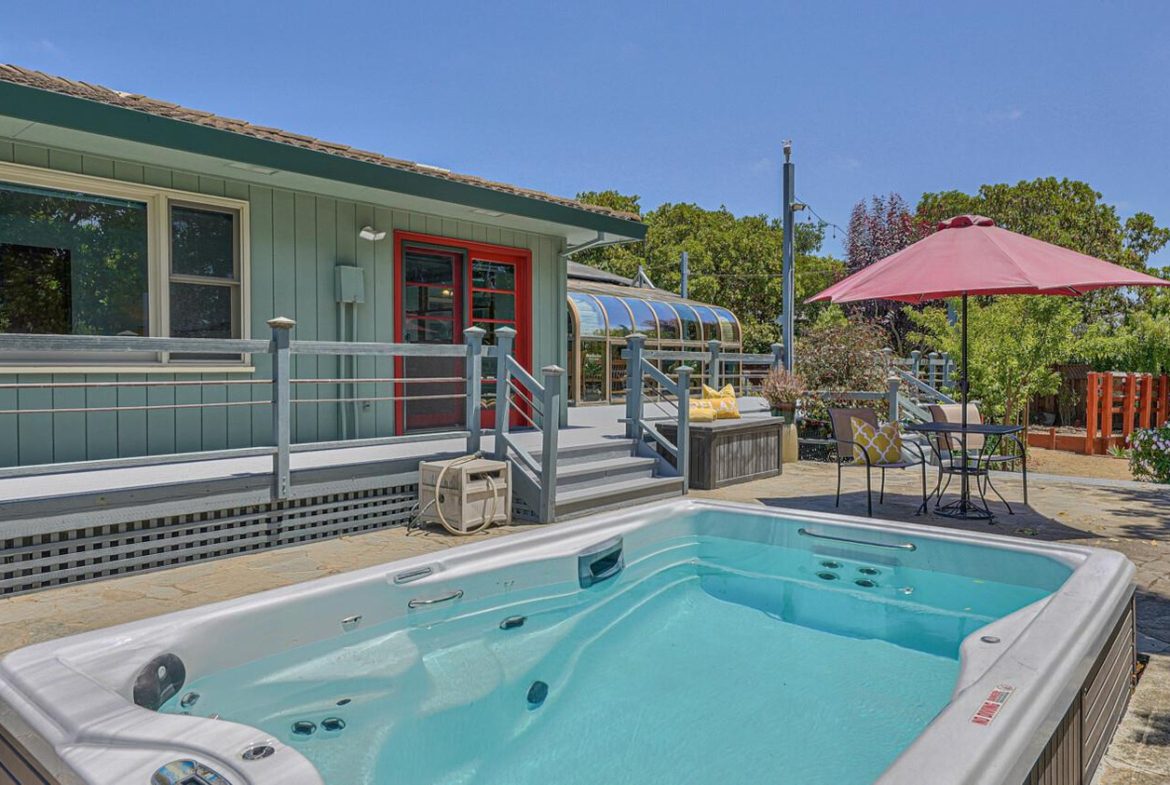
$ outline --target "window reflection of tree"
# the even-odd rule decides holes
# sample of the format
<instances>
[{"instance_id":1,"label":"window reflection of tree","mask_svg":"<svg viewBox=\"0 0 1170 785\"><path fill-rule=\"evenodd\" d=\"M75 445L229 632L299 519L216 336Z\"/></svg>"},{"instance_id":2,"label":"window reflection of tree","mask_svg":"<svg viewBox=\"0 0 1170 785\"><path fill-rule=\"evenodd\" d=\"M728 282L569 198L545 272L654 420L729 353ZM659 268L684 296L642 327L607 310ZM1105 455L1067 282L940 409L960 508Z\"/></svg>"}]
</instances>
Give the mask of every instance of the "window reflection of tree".
<instances>
[{"instance_id":1,"label":"window reflection of tree","mask_svg":"<svg viewBox=\"0 0 1170 785\"><path fill-rule=\"evenodd\" d=\"M0 242L6 250L0 264L5 284L0 294L0 319L21 321L44 332L83 334L147 334L147 225L145 204L128 201L0 184ZM12 273L12 268L27 265L25 273ZM20 327L0 324L0 330L13 331Z\"/></svg>"},{"instance_id":2,"label":"window reflection of tree","mask_svg":"<svg viewBox=\"0 0 1170 785\"><path fill-rule=\"evenodd\" d=\"M0 332L13 333L38 333L61 334L70 332L72 307L70 267L70 253L67 249L11 244L0 244Z\"/></svg>"}]
</instances>

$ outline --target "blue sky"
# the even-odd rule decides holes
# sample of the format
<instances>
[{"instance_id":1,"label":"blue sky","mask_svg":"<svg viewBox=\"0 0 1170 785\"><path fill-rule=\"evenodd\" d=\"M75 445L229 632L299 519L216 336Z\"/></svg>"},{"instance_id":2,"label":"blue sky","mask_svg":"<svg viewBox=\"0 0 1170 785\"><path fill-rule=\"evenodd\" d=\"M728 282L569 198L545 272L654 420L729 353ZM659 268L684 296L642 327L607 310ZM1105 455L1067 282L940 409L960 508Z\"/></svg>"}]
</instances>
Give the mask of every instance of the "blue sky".
<instances>
[{"instance_id":1,"label":"blue sky","mask_svg":"<svg viewBox=\"0 0 1170 785\"><path fill-rule=\"evenodd\" d=\"M794 139L798 196L828 220L844 224L856 200L895 191L915 203L920 193L1051 175L1087 180L1126 216L1141 209L1170 225L1170 3L1092 1L984 3L900 2L498 2L332 3L250 2L179 4L59 2L12 3L0 28L0 59L396 156L562 194L609 188L641 195L644 207L682 200L744 213L778 212L780 140ZM826 249L839 253L841 244L830 237ZM1166 249L1156 262L1170 264Z\"/></svg>"}]
</instances>

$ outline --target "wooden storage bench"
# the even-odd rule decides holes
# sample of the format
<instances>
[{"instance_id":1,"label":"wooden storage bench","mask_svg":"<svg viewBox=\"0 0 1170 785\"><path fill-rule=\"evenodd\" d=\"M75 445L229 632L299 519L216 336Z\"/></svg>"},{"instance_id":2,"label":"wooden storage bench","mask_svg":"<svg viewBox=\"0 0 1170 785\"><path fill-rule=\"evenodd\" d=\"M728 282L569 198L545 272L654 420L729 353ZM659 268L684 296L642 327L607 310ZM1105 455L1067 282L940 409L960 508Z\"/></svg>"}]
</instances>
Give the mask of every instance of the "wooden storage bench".
<instances>
[{"instance_id":1,"label":"wooden storage bench","mask_svg":"<svg viewBox=\"0 0 1170 785\"><path fill-rule=\"evenodd\" d=\"M780 475L782 471L782 434L784 422L780 417L750 417L739 419L690 424L690 488L708 490L757 479ZM677 424L672 422L657 423L657 430L673 444L677 437ZM666 457L673 462L673 457L667 453Z\"/></svg>"}]
</instances>

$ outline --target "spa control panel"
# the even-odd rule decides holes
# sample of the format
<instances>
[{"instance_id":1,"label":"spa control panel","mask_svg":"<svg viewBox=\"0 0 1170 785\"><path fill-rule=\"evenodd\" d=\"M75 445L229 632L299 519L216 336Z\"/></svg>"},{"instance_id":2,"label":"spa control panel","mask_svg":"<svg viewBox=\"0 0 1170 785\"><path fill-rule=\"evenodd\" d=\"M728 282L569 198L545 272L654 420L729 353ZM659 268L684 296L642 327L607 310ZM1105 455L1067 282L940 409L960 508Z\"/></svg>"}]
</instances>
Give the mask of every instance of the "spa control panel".
<instances>
[{"instance_id":1,"label":"spa control panel","mask_svg":"<svg viewBox=\"0 0 1170 785\"><path fill-rule=\"evenodd\" d=\"M232 785L229 781L220 774L193 760L182 760L171 762L156 771L151 780L151 785Z\"/></svg>"}]
</instances>

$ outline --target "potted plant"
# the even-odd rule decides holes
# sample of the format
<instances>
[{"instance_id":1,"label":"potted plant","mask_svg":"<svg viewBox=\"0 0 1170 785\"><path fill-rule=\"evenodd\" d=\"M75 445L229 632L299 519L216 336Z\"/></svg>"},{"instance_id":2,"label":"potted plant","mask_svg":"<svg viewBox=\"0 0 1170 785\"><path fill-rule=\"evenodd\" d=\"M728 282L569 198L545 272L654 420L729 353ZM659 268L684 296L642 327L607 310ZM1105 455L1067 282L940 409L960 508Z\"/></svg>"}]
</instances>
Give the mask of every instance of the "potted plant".
<instances>
[{"instance_id":1,"label":"potted plant","mask_svg":"<svg viewBox=\"0 0 1170 785\"><path fill-rule=\"evenodd\" d=\"M795 410L798 399L806 392L806 386L801 376L794 372L783 369L773 369L764 378L762 388L762 395L768 402L771 408L773 416L779 416L784 418L786 422L791 423L795 422Z\"/></svg>"}]
</instances>

